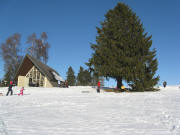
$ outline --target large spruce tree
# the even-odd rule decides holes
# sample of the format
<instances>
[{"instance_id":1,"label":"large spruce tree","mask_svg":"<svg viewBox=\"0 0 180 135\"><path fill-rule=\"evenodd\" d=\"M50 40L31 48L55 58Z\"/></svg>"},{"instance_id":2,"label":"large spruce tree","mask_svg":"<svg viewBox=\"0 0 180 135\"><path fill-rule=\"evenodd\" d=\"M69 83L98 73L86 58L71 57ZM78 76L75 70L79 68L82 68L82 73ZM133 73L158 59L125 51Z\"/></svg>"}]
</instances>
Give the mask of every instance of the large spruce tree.
<instances>
[{"instance_id":1,"label":"large spruce tree","mask_svg":"<svg viewBox=\"0 0 180 135\"><path fill-rule=\"evenodd\" d=\"M68 85L73 86L75 86L76 80L76 76L75 78L74 72L71 66L68 68L67 74L66 72L67 76Z\"/></svg>"},{"instance_id":2,"label":"large spruce tree","mask_svg":"<svg viewBox=\"0 0 180 135\"><path fill-rule=\"evenodd\" d=\"M109 77L113 78L117 80L117 88L121 88L122 84L122 80L124 80L130 85L133 90L143 91L146 90L152 90L154 86L158 83L159 77L154 77L158 66L156 56L156 52L154 48L151 52L151 47L152 43L151 36L148 36L144 31L143 25L138 17L126 4L122 3L118 3L114 9L108 11L103 22L101 22L101 27L97 27L97 32L98 34L96 38L96 44L92 44L91 47L94 52L88 63L89 68L96 72L98 72L100 76Z\"/></svg>"}]
</instances>

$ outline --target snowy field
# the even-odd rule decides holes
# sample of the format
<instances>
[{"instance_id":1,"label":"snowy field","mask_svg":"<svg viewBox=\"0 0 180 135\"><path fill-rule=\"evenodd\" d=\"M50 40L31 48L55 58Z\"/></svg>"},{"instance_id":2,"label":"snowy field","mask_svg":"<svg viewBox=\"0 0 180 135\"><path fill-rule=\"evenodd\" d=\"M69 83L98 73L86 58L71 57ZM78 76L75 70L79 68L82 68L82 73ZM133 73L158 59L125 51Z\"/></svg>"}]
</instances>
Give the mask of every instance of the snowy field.
<instances>
[{"instance_id":1,"label":"snowy field","mask_svg":"<svg viewBox=\"0 0 180 135\"><path fill-rule=\"evenodd\" d=\"M105 93L107 92L96 93L95 88L87 87L54 88L25 88L24 96L19 96L15 95L6 97L7 96L0 96L0 135L180 135L180 90L177 85L172 87L161 88L161 91L156 92L116 93ZM7 88L0 88L0 91L5 95ZM15 94L19 93L19 88L13 88Z\"/></svg>"}]
</instances>

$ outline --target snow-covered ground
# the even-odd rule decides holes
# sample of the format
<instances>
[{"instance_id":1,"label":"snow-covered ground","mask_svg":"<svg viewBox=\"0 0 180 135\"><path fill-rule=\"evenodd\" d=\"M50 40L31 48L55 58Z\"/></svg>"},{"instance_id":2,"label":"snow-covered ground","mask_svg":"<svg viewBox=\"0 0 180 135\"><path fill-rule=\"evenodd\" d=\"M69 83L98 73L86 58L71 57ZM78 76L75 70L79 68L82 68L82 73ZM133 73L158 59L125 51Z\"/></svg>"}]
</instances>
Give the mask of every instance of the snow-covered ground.
<instances>
[{"instance_id":1,"label":"snow-covered ground","mask_svg":"<svg viewBox=\"0 0 180 135\"><path fill-rule=\"evenodd\" d=\"M119 93L105 93L107 92L96 93L96 88L86 87L55 88L26 88L24 97L15 95L11 96L0 96L0 135L180 135L180 90L177 85L172 87L161 88L161 91L155 92L151 92ZM5 95L7 91L7 88L0 88L0 91ZM14 87L14 93L18 93L20 88Z\"/></svg>"}]
</instances>

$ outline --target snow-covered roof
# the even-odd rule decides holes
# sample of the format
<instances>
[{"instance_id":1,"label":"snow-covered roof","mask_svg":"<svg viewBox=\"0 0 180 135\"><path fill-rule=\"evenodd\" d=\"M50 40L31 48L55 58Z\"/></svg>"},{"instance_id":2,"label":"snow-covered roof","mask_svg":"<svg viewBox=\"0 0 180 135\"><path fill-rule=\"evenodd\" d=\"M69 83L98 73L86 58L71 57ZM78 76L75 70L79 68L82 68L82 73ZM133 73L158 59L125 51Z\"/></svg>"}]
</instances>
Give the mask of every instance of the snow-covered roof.
<instances>
[{"instance_id":1,"label":"snow-covered roof","mask_svg":"<svg viewBox=\"0 0 180 135\"><path fill-rule=\"evenodd\" d=\"M51 73L53 74L55 79L58 81L64 81L64 79L56 73L54 72Z\"/></svg>"}]
</instances>

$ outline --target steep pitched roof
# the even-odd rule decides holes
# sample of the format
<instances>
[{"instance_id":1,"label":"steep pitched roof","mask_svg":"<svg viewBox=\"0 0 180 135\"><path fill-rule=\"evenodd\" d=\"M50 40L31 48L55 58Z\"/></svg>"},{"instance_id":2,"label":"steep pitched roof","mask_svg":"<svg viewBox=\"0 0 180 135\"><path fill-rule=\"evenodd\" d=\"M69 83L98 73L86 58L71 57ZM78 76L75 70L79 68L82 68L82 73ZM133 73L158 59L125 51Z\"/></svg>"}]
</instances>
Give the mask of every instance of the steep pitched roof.
<instances>
[{"instance_id":1,"label":"steep pitched roof","mask_svg":"<svg viewBox=\"0 0 180 135\"><path fill-rule=\"evenodd\" d=\"M19 67L17 71L15 76L15 80L17 80L19 75L25 76L30 69L31 69L34 64L35 66L41 73L47 77L47 78L51 83L54 87L58 86L57 80L55 78L53 74L54 71L57 75L59 75L57 71L56 73L56 71L45 64L31 56L27 54L24 59L20 66Z\"/></svg>"}]
</instances>

